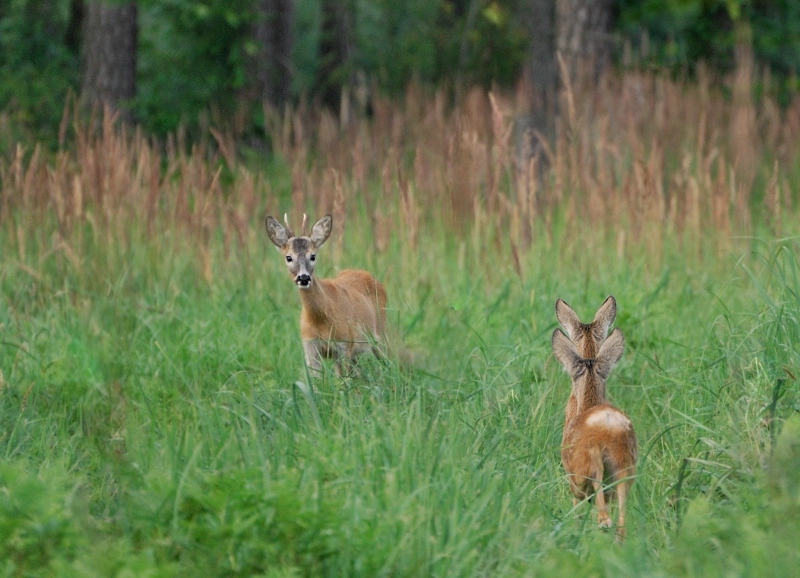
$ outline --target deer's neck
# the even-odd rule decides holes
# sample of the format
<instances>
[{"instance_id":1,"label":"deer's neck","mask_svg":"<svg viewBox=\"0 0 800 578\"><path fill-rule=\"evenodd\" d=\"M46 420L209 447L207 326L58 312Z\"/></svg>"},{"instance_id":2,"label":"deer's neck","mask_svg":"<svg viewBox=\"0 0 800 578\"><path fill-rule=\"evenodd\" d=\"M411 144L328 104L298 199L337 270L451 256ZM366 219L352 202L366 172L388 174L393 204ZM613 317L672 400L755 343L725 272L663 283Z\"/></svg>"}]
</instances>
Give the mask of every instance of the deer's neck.
<instances>
[{"instance_id":1,"label":"deer's neck","mask_svg":"<svg viewBox=\"0 0 800 578\"><path fill-rule=\"evenodd\" d=\"M578 351L580 356L585 359L593 359L596 357L598 349L597 345L598 341L595 336L596 331L595 324L596 323L586 324L581 323L577 331L578 335L574 342Z\"/></svg>"},{"instance_id":2,"label":"deer's neck","mask_svg":"<svg viewBox=\"0 0 800 578\"><path fill-rule=\"evenodd\" d=\"M573 391L576 402L575 413L579 414L595 406L606 403L606 394L605 381L592 372L582 378L575 386Z\"/></svg>"},{"instance_id":3,"label":"deer's neck","mask_svg":"<svg viewBox=\"0 0 800 578\"><path fill-rule=\"evenodd\" d=\"M311 321L324 321L330 314L329 296L327 294L325 285L321 280L315 279L309 288L299 290L304 312Z\"/></svg>"},{"instance_id":4,"label":"deer's neck","mask_svg":"<svg viewBox=\"0 0 800 578\"><path fill-rule=\"evenodd\" d=\"M565 422L568 426L572 421L578 414L578 404L574 391L570 396L568 400L567 405L565 409ZM564 427L564 436L567 436L568 427Z\"/></svg>"}]
</instances>

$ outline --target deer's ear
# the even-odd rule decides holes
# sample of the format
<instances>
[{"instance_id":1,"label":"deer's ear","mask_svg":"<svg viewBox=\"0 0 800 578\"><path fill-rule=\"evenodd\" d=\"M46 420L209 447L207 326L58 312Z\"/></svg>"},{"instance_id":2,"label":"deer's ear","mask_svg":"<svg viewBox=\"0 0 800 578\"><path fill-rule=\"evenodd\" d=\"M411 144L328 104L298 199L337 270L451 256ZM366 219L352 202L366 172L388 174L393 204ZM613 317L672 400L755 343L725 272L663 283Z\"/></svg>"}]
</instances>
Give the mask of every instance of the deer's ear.
<instances>
[{"instance_id":1,"label":"deer's ear","mask_svg":"<svg viewBox=\"0 0 800 578\"><path fill-rule=\"evenodd\" d=\"M610 294L598 310L593 321L593 326L597 328L599 333L596 337L599 341L604 340L610 327L613 323L615 319L617 311L617 306L615 298Z\"/></svg>"},{"instance_id":2,"label":"deer's ear","mask_svg":"<svg viewBox=\"0 0 800 578\"><path fill-rule=\"evenodd\" d=\"M287 243L289 238L285 227L280 224L277 220L270 216L267 215L265 223L268 236L271 241L279 248L284 247Z\"/></svg>"},{"instance_id":3,"label":"deer's ear","mask_svg":"<svg viewBox=\"0 0 800 578\"><path fill-rule=\"evenodd\" d=\"M576 339L580 334L580 328L581 324L580 320L575 312L563 299L559 298L556 302L555 309L557 319L564 328L571 339Z\"/></svg>"},{"instance_id":4,"label":"deer's ear","mask_svg":"<svg viewBox=\"0 0 800 578\"><path fill-rule=\"evenodd\" d=\"M577 365L581 358L573 342L559 329L555 329L552 338L552 348L555 356L571 376L575 373Z\"/></svg>"},{"instance_id":5,"label":"deer's ear","mask_svg":"<svg viewBox=\"0 0 800 578\"><path fill-rule=\"evenodd\" d=\"M624 352L625 346L625 341L623 333L619 328L615 328L608 337L599 350L597 357L597 370L603 379L607 378L615 364L620 360Z\"/></svg>"},{"instance_id":6,"label":"deer's ear","mask_svg":"<svg viewBox=\"0 0 800 578\"><path fill-rule=\"evenodd\" d=\"M332 230L332 218L330 214L327 214L315 223L312 228L310 239L313 244L318 247L322 245L328 238Z\"/></svg>"}]
</instances>

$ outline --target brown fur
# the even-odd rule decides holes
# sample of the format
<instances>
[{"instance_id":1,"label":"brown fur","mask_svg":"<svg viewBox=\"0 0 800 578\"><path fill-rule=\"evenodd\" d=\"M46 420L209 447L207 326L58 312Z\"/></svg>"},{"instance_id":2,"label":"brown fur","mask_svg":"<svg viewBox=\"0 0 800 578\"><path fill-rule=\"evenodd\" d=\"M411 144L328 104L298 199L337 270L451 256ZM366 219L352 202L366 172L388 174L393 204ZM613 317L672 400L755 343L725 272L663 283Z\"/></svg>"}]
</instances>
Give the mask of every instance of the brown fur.
<instances>
[{"instance_id":1,"label":"brown fur","mask_svg":"<svg viewBox=\"0 0 800 578\"><path fill-rule=\"evenodd\" d=\"M300 290L302 306L300 321L300 329L307 367L320 372L323 358L336 359L337 370L348 368L360 354L370 350L380 354L376 346L384 341L385 324L386 292L382 284L365 270L342 270L337 277L330 279L318 279L313 276L317 250L327 240L332 228L332 218L327 214L313 226L311 235L296 237L288 227L284 227L271 217L267 217L266 224L268 235L287 260L290 275Z\"/></svg>"},{"instance_id":2,"label":"brown fur","mask_svg":"<svg viewBox=\"0 0 800 578\"><path fill-rule=\"evenodd\" d=\"M635 477L638 452L637 442L632 423L626 415L606 402L606 380L612 368L624 352L624 338L620 330L615 329L607 339L605 335L614 317L616 307L613 297L609 297L591 324L581 324L569 306L560 299L556 305L557 317L569 332L577 336L581 349L558 329L553 333L553 351L572 378L572 391L566 410L564 432L562 442L562 463L569 476L570 486L576 500L583 500L594 495L598 510L598 524L604 528L611 527L612 523L607 511L606 502L616 493L620 505L616 531L620 540L625 536L625 506L628 493ZM603 491L603 484L614 484L614 488ZM582 349L593 356L584 355Z\"/></svg>"},{"instance_id":3,"label":"brown fur","mask_svg":"<svg viewBox=\"0 0 800 578\"><path fill-rule=\"evenodd\" d=\"M616 299L612 296L608 296L596 313L592 322L587 324L582 323L573 309L562 299L557 299L555 307L556 317L576 347L578 352L583 358L590 359L596 357L599 348L606 338L609 328L616 318ZM567 424L575 416L577 406L575 396L571 393L565 411ZM566 436L566 427L563 434Z\"/></svg>"}]
</instances>

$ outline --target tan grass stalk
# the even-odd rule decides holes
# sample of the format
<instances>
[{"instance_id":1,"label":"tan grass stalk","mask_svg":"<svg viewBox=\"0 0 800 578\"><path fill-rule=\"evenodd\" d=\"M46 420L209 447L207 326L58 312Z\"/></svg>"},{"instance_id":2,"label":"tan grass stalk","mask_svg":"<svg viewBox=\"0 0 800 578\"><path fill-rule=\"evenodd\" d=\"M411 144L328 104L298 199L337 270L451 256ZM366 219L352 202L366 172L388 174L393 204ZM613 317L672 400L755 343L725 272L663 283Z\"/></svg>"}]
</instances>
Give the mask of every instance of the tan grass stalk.
<instances>
[{"instance_id":1,"label":"tan grass stalk","mask_svg":"<svg viewBox=\"0 0 800 578\"><path fill-rule=\"evenodd\" d=\"M236 165L236 144L233 135L229 132L224 134L219 130L212 127L209 129L216 142L220 152L229 168L235 169Z\"/></svg>"},{"instance_id":2,"label":"tan grass stalk","mask_svg":"<svg viewBox=\"0 0 800 578\"><path fill-rule=\"evenodd\" d=\"M338 267L341 261L343 251L346 227L346 212L345 208L346 204L346 196L343 187L340 173L334 169L330 169L331 176L333 181L333 210L332 215L337 228L337 235L333 238L334 245L333 260L334 264Z\"/></svg>"},{"instance_id":3,"label":"tan grass stalk","mask_svg":"<svg viewBox=\"0 0 800 578\"><path fill-rule=\"evenodd\" d=\"M302 154L298 154L295 158L292 164L291 175L291 208L288 212L292 223L298 222L303 212L307 211L307 205L305 176L307 159L305 156L305 150L301 150Z\"/></svg>"},{"instance_id":4,"label":"tan grass stalk","mask_svg":"<svg viewBox=\"0 0 800 578\"><path fill-rule=\"evenodd\" d=\"M19 409L20 414L24 413L28 403L29 397L36 382L31 382L31 383L24 394L20 404L20 411Z\"/></svg>"},{"instance_id":5,"label":"tan grass stalk","mask_svg":"<svg viewBox=\"0 0 800 578\"><path fill-rule=\"evenodd\" d=\"M181 130L160 145L116 125L115 116L95 111L87 121L78 120L69 102L58 133L65 146L52 156L39 147L17 147L0 162L0 230L21 264L30 258L33 245L55 250L65 267L88 266L84 254L95 242L113 247L116 255L130 243L167 243L197 251L204 274L210 280L213 266L242 252L230 250L234 242L246 248L259 235L254 216L269 211L289 212L291 223L299 223L303 212L334 211L337 227L353 224L356 207L364 207L372 222L376 250L387 250L394 236L412 251L423 243L423 217L462 238L470 259L483 259L497 251L513 259L515 249L523 274L528 250L540 250L540 242L555 242L554 229L564 227L582 237L590 222L593 238L616 239L621 255L646 238L646 251L661 254L663 238L675 234L700 243L701 236L725 250L732 238L757 228L756 215L763 214L774 232L783 230L795 203L790 181L800 156L800 96L784 109L761 101L759 118L745 79L754 77L745 53L733 81L739 95L727 102L707 68L698 67L696 84L682 82L648 71L605 76L598 92L566 85L554 143L543 140L547 163L531 162L529 153L516 158L512 120L525 106L525 91L512 94L471 89L454 106L443 89L430 95L417 85L409 86L403 102L393 102L375 92L370 95L373 114L369 120L354 114L344 128L338 119L303 102L285 111L264 110L272 144L291 171L291 207L282 207L282 190L236 161L232 135L216 128L208 139L189 147ZM751 215L752 183L765 182L763 210ZM219 170L223 161L230 168L223 183Z\"/></svg>"},{"instance_id":6,"label":"tan grass stalk","mask_svg":"<svg viewBox=\"0 0 800 578\"><path fill-rule=\"evenodd\" d=\"M414 190L408 179L401 170L398 169L398 179L402 220L402 224L401 228L406 245L412 252L416 253L420 226L420 211Z\"/></svg>"},{"instance_id":7,"label":"tan grass stalk","mask_svg":"<svg viewBox=\"0 0 800 578\"><path fill-rule=\"evenodd\" d=\"M779 180L778 160L773 163L773 170L766 188L765 202L766 215L767 223L775 236L780 236L782 232L781 186Z\"/></svg>"},{"instance_id":8,"label":"tan grass stalk","mask_svg":"<svg viewBox=\"0 0 800 578\"><path fill-rule=\"evenodd\" d=\"M737 25L735 55L736 66L732 83L733 114L730 126L730 142L737 179L741 185L740 192L746 195L742 203L737 203L739 211L749 199L758 160L758 135L756 125L756 112L752 92L754 84L755 64L752 45L751 31L745 23Z\"/></svg>"}]
</instances>

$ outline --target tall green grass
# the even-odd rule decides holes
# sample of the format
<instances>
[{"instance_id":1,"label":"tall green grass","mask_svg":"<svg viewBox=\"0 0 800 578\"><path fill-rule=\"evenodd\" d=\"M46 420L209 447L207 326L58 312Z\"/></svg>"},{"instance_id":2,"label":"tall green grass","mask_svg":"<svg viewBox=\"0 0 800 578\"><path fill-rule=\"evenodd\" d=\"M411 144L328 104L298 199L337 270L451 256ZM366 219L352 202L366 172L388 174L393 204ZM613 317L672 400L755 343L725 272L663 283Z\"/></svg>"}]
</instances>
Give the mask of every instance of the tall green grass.
<instances>
[{"instance_id":1,"label":"tall green grass","mask_svg":"<svg viewBox=\"0 0 800 578\"><path fill-rule=\"evenodd\" d=\"M611 112L597 122L594 142L582 133L555 152L551 179L535 198L518 193L509 141L496 140L507 125L495 102L476 95L450 117L433 102L428 111L410 94L405 112L377 101L374 121L343 129L321 114L318 131L302 138L302 118L289 116L273 133L281 157L260 173L221 146L225 163L208 149L156 151L141 135L120 136L109 122L89 130L72 126L75 144L51 159L24 150L0 167L0 570L7 576L532 576L595 575L710 576L794 574L798 560L799 372L800 270L794 199L786 194L792 174L765 162L756 165L771 221L760 218L755 192L742 206L735 171L704 144L680 145L692 127L665 113L659 136L638 116L612 134ZM609 379L610 398L633 418L641 448L639 475L629 502L629 539L621 546L597 527L588 504L574 506L560 462L561 427L570 383L549 352L556 298L562 297L587 319L609 293L620 303L616 324L626 334L626 354ZM329 371L312 380L304 370L298 329L299 299L263 229L264 212L332 211L334 236L320 252L318 272L325 277L344 267L368 268L388 287L390 328L399 346L385 363L366 358L354 377L342 379ZM703 194L693 212L662 204L664 182ZM688 160L673 172L669 166L675 149ZM731 234L738 222L750 235ZM600 150L613 152L605 165Z\"/></svg>"},{"instance_id":2,"label":"tall green grass","mask_svg":"<svg viewBox=\"0 0 800 578\"><path fill-rule=\"evenodd\" d=\"M663 575L746 575L796 567L796 472L783 461L769 467L776 448L797 447L797 432L782 423L800 408L797 390L798 240L754 242L750 253L724 256L716 266L703 269L676 256L652 272L643 258L619 262L613 249L567 267L557 250L528 253L524 265L531 273L521 280L507 263L488 271L474 263L459 264L446 240L422 232L424 258L410 258L401 243L392 240L383 260L358 252L365 242L354 223L344 239L342 261L371 268L388 281L391 323L414 358L409 366L365 362L359 376L343 380L330 373L310 382L303 369L297 325L299 301L273 249L263 239L247 251L258 262L220 261L209 284L196 262L176 252L168 263L153 261L150 247L131 246L125 260L113 261L114 246L94 244L86 259L114 263L101 278L40 270L35 280L22 264L5 261L1 275L2 461L0 468L4 572L9 575L464 575L648 574ZM609 382L611 398L633 417L641 443L641 468L631 502L629 541L617 548L612 537L596 529L588 505L573 506L559 461L560 433L569 384L548 351L555 297L565 297L587 317L609 292L621 303L617 324L627 334L627 352ZM331 271L321 250L322 272Z\"/></svg>"}]
</instances>

